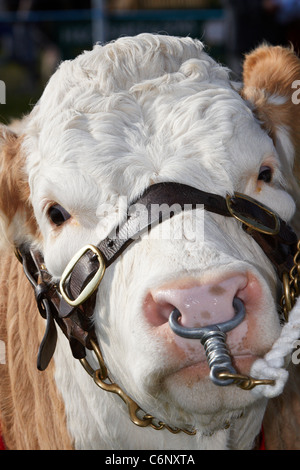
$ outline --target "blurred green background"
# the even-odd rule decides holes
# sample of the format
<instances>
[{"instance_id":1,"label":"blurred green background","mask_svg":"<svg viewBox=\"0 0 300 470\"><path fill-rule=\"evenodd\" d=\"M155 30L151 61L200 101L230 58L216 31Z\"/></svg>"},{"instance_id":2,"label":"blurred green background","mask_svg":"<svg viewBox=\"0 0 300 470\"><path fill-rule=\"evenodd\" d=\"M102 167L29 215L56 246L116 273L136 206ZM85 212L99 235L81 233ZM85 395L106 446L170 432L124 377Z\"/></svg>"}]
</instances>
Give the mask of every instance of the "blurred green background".
<instances>
[{"instance_id":1,"label":"blurred green background","mask_svg":"<svg viewBox=\"0 0 300 470\"><path fill-rule=\"evenodd\" d=\"M285 45L292 43L298 53L300 41L300 0L99 0L0 0L0 79L5 83L5 100L0 95L0 121L6 124L15 118L19 118L30 111L39 98L47 81L61 60L71 59L84 50L91 49L96 42L104 43L122 36L147 32L196 37L206 44L208 52L220 62L230 67L233 71L234 78L239 79L243 55L263 41Z\"/></svg>"}]
</instances>

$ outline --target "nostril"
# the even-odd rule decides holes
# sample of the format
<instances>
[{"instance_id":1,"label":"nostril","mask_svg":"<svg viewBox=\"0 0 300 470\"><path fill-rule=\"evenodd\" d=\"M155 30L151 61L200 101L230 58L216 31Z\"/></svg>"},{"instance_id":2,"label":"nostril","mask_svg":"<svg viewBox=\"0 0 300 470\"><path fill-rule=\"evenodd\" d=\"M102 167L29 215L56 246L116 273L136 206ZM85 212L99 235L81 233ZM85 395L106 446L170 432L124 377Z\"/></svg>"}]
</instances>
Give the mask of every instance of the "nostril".
<instances>
[{"instance_id":1,"label":"nostril","mask_svg":"<svg viewBox=\"0 0 300 470\"><path fill-rule=\"evenodd\" d=\"M168 302L159 302L155 301L151 293L148 293L144 301L143 309L145 316L147 320L151 325L156 327L168 322L169 317L171 313L174 309L174 305L173 305Z\"/></svg>"},{"instance_id":2,"label":"nostril","mask_svg":"<svg viewBox=\"0 0 300 470\"><path fill-rule=\"evenodd\" d=\"M180 323L185 327L201 327L230 320L234 317L234 313L233 301L235 297L243 297L243 292L247 285L247 276L243 274L237 274L225 279L201 284L200 281L192 280L188 282L186 280L178 281L174 283L158 289L153 289L147 296L144 303L144 312L149 323L154 326L159 326L167 322L172 311L176 309L181 313Z\"/></svg>"}]
</instances>

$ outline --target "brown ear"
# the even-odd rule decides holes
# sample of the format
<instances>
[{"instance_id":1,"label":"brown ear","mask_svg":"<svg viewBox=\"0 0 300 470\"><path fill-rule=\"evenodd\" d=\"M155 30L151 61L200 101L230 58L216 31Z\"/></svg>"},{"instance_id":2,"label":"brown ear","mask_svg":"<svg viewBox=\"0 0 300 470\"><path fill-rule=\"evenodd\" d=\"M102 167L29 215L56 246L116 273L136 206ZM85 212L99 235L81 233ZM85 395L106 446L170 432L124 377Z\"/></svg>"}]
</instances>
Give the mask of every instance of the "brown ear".
<instances>
[{"instance_id":1,"label":"brown ear","mask_svg":"<svg viewBox=\"0 0 300 470\"><path fill-rule=\"evenodd\" d=\"M37 228L31 205L29 201L30 193L29 188L24 169L25 162L21 149L22 138L17 135L4 126L0 126L0 131L0 248L7 247L8 244L12 246L21 244L31 239L33 235L37 233Z\"/></svg>"},{"instance_id":2,"label":"brown ear","mask_svg":"<svg viewBox=\"0 0 300 470\"><path fill-rule=\"evenodd\" d=\"M289 164L293 163L294 157L297 163L300 161L300 103L297 93L300 98L300 93L297 89L300 84L300 61L292 49L290 49L278 46L274 47L263 45L246 56L243 69L243 78L244 86L242 92L242 96L253 104L255 112L264 127L272 138L279 153L285 153L285 158Z\"/></svg>"}]
</instances>

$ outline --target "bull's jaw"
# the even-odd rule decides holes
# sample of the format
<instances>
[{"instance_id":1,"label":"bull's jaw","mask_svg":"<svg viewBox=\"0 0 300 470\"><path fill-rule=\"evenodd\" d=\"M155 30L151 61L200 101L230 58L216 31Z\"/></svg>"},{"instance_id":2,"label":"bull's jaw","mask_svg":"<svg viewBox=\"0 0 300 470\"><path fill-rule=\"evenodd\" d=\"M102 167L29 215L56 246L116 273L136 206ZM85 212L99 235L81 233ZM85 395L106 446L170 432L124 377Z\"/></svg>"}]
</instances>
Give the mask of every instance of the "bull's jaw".
<instances>
[{"instance_id":1,"label":"bull's jaw","mask_svg":"<svg viewBox=\"0 0 300 470\"><path fill-rule=\"evenodd\" d=\"M261 400L246 408L241 411L218 416L219 426L215 423L214 430L210 430L211 415L202 416L201 423L195 420L197 431L196 436L190 436L183 433L173 434L166 430L158 431L151 428L139 428L130 421L126 406L119 397L100 390L84 370L78 361L73 358L64 336L59 331L57 348L54 356L56 367L55 379L59 390L64 400L68 431L74 440L75 449L105 449L109 450L116 449L159 449L163 450L176 449L200 450L251 449L260 430L262 421L266 406L266 400Z\"/></svg>"}]
</instances>

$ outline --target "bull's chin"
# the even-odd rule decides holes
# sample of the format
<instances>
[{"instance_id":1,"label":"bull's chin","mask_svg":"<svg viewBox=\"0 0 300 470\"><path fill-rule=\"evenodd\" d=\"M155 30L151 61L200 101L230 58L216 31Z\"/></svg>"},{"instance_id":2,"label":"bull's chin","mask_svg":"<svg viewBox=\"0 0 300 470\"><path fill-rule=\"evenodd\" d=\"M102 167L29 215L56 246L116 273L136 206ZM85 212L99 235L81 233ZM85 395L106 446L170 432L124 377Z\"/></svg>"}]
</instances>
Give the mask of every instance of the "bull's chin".
<instances>
[{"instance_id":1,"label":"bull's chin","mask_svg":"<svg viewBox=\"0 0 300 470\"><path fill-rule=\"evenodd\" d=\"M170 399L180 408L188 413L200 415L206 415L233 411L240 407L241 409L255 401L254 396L248 391L242 390L235 385L221 386L215 385L209 377L209 368L205 361L179 368L164 378L164 387ZM251 355L241 355L233 358L233 363L238 373L248 375L253 362L257 359L257 356Z\"/></svg>"}]
</instances>

